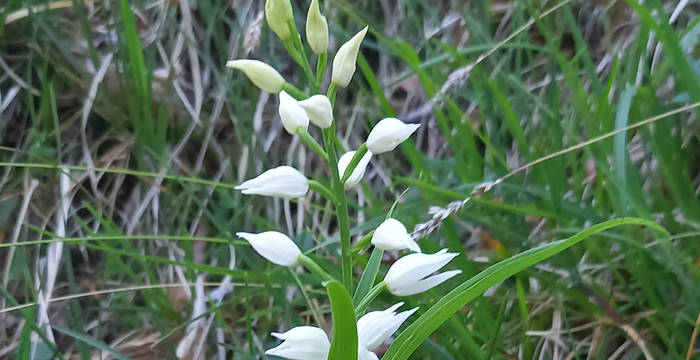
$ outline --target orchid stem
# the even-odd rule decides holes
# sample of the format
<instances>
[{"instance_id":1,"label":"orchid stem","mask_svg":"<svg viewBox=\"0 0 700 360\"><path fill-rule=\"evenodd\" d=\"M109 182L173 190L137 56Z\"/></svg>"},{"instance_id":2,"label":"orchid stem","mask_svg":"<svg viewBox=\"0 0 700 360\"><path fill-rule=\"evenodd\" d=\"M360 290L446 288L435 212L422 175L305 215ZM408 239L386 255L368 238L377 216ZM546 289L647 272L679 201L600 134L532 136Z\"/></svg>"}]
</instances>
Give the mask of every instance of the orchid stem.
<instances>
[{"instance_id":1,"label":"orchid stem","mask_svg":"<svg viewBox=\"0 0 700 360\"><path fill-rule=\"evenodd\" d=\"M328 200L334 203L337 201L336 197L333 193L332 190L327 187L321 183L315 180L310 180L308 181L309 187L310 189L315 191L319 193L323 196Z\"/></svg>"},{"instance_id":2,"label":"orchid stem","mask_svg":"<svg viewBox=\"0 0 700 360\"><path fill-rule=\"evenodd\" d=\"M328 156L326 152L323 148L313 137L309 135L307 131L304 130L297 133L300 138L309 148L320 156L326 161L328 161Z\"/></svg>"},{"instance_id":3,"label":"orchid stem","mask_svg":"<svg viewBox=\"0 0 700 360\"><path fill-rule=\"evenodd\" d=\"M299 263L305 267L311 272L321 277L325 281L331 281L336 280L324 270L314 261L309 257L303 254L298 257Z\"/></svg>"},{"instance_id":4,"label":"orchid stem","mask_svg":"<svg viewBox=\"0 0 700 360\"><path fill-rule=\"evenodd\" d=\"M374 286L360 302L355 309L355 313L356 317L360 317L365 314L366 309L371 302L383 291L387 288L386 284L382 281Z\"/></svg>"}]
</instances>

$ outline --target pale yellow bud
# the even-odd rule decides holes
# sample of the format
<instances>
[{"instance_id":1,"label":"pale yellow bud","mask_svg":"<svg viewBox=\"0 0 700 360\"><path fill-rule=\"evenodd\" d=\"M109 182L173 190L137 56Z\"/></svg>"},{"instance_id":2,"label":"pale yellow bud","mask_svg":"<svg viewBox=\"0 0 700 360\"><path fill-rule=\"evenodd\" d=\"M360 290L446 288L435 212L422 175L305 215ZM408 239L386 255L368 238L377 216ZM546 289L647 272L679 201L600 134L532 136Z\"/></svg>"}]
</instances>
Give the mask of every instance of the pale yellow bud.
<instances>
[{"instance_id":1,"label":"pale yellow bud","mask_svg":"<svg viewBox=\"0 0 700 360\"><path fill-rule=\"evenodd\" d=\"M318 0L312 0L307 14L306 27L306 32L307 40L313 52L319 54L326 52L328 48L329 38L327 22L325 16L322 15L319 8Z\"/></svg>"},{"instance_id":2,"label":"pale yellow bud","mask_svg":"<svg viewBox=\"0 0 700 360\"><path fill-rule=\"evenodd\" d=\"M271 66L261 61L246 59L242 59L238 60L232 60L227 62L226 66L240 70L259 88L270 93L279 93L281 90L285 81L283 77Z\"/></svg>"},{"instance_id":3,"label":"pale yellow bud","mask_svg":"<svg viewBox=\"0 0 700 360\"><path fill-rule=\"evenodd\" d=\"M290 0L267 0L265 6L265 15L268 25L277 35L283 41L290 37L290 31L287 22L289 21L293 21L293 12Z\"/></svg>"},{"instance_id":4,"label":"pale yellow bud","mask_svg":"<svg viewBox=\"0 0 700 360\"><path fill-rule=\"evenodd\" d=\"M338 86L345 87L349 84L355 71L357 57L361 43L367 32L368 28L365 27L348 41L340 47L335 56L333 62L332 77L331 81Z\"/></svg>"}]
</instances>

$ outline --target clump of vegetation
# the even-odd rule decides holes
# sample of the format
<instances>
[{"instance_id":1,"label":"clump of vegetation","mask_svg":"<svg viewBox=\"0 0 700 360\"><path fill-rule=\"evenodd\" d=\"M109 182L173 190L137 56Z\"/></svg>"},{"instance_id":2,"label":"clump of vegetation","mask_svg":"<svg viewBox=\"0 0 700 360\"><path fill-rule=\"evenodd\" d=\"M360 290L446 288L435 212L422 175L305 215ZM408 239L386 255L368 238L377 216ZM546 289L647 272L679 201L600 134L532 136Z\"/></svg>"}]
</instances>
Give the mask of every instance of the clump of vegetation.
<instances>
[{"instance_id":1,"label":"clump of vegetation","mask_svg":"<svg viewBox=\"0 0 700 360\"><path fill-rule=\"evenodd\" d=\"M691 359L698 356L697 333L700 321L700 178L697 109L700 105L700 6L688 1L403 1L140 1L8 0L0 6L0 272L0 358L67 359L117 358L460 359Z\"/></svg>"}]
</instances>

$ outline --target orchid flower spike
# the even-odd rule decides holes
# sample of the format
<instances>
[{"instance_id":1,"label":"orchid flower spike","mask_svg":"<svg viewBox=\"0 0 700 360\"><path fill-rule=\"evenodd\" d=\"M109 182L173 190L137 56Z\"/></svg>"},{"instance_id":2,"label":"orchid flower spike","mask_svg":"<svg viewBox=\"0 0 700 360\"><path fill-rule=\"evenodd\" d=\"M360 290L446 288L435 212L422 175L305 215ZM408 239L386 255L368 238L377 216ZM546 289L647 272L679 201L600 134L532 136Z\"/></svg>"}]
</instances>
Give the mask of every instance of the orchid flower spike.
<instances>
[{"instance_id":1,"label":"orchid flower spike","mask_svg":"<svg viewBox=\"0 0 700 360\"><path fill-rule=\"evenodd\" d=\"M379 225L372 236L371 243L382 250L397 250L408 249L414 252L420 253L421 250L417 243L413 240L405 227L402 223L395 219L389 218Z\"/></svg>"},{"instance_id":2,"label":"orchid flower spike","mask_svg":"<svg viewBox=\"0 0 700 360\"><path fill-rule=\"evenodd\" d=\"M366 168L370 161L372 156L371 152L366 152L363 156L349 177L346 181L344 185L345 191L357 185L362 179L364 175ZM342 177L350 163L352 159L356 153L356 151L349 151L344 154L339 158L338 163L338 168L339 176Z\"/></svg>"},{"instance_id":3,"label":"orchid flower spike","mask_svg":"<svg viewBox=\"0 0 700 360\"><path fill-rule=\"evenodd\" d=\"M395 118L385 118L378 122L371 131L366 142L369 151L376 155L394 150L398 145L410 137L418 128L421 124L407 124Z\"/></svg>"},{"instance_id":4,"label":"orchid flower spike","mask_svg":"<svg viewBox=\"0 0 700 360\"><path fill-rule=\"evenodd\" d=\"M391 265L383 281L387 285L388 291L397 296L405 296L412 295L424 292L461 273L461 270L453 270L433 275L431 275L440 269L452 260L458 253L447 253L447 249L443 249L434 254L430 254L416 253L407 255L399 259Z\"/></svg>"},{"instance_id":5,"label":"orchid flower spike","mask_svg":"<svg viewBox=\"0 0 700 360\"><path fill-rule=\"evenodd\" d=\"M292 135L307 131L309 122L309 117L303 108L300 106L298 101L291 96L286 91L281 91L279 94L280 105L278 110L283 126L288 133Z\"/></svg>"},{"instance_id":6,"label":"orchid flower spike","mask_svg":"<svg viewBox=\"0 0 700 360\"><path fill-rule=\"evenodd\" d=\"M254 178L250 179L235 187L236 190L241 190L243 194L252 195L260 195L278 197L288 199L302 197L307 193L309 188L308 179L297 170L289 166L280 166L266 171Z\"/></svg>"},{"instance_id":7,"label":"orchid flower spike","mask_svg":"<svg viewBox=\"0 0 700 360\"><path fill-rule=\"evenodd\" d=\"M315 125L323 129L325 129L331 126L333 119L333 111L331 101L324 95L314 95L304 100L297 102L305 111L310 121Z\"/></svg>"},{"instance_id":8,"label":"orchid flower spike","mask_svg":"<svg viewBox=\"0 0 700 360\"><path fill-rule=\"evenodd\" d=\"M361 43L367 32L368 28L367 26L340 47L335 56L333 61L331 82L341 87L347 87L351 80L356 69L356 62Z\"/></svg>"},{"instance_id":9,"label":"orchid flower spike","mask_svg":"<svg viewBox=\"0 0 700 360\"><path fill-rule=\"evenodd\" d=\"M238 60L231 60L226 63L226 67L237 69L241 71L259 88L264 91L272 93L279 93L281 90L285 82L284 78L271 66L259 60L240 59Z\"/></svg>"},{"instance_id":10,"label":"orchid flower spike","mask_svg":"<svg viewBox=\"0 0 700 360\"><path fill-rule=\"evenodd\" d=\"M301 252L294 242L286 235L275 231L268 231L256 234L243 232L237 232L236 235L250 243L254 250L264 258L275 264L283 266L291 266L296 265Z\"/></svg>"},{"instance_id":11,"label":"orchid flower spike","mask_svg":"<svg viewBox=\"0 0 700 360\"><path fill-rule=\"evenodd\" d=\"M283 341L281 344L274 348L267 350L264 354L291 360L312 360L327 359L330 348L330 343L326 334L322 329L311 326L300 326L291 329L283 333L272 333L272 336Z\"/></svg>"},{"instance_id":12,"label":"orchid flower spike","mask_svg":"<svg viewBox=\"0 0 700 360\"><path fill-rule=\"evenodd\" d=\"M416 312L418 308L414 308L407 311L397 313L396 310L404 304L400 302L382 311L376 311L370 312L361 317L357 322L358 339L360 344L369 350L373 350L377 348L393 335L396 332L406 319Z\"/></svg>"}]
</instances>

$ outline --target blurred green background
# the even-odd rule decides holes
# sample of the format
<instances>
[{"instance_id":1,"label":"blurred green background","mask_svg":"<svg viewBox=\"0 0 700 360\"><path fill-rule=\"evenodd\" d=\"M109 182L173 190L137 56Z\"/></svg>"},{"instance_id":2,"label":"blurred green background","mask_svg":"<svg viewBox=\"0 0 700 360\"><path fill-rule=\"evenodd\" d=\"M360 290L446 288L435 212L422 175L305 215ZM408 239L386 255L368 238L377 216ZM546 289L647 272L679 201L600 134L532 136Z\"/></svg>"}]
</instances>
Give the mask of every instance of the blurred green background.
<instances>
[{"instance_id":1,"label":"blurred green background","mask_svg":"<svg viewBox=\"0 0 700 360\"><path fill-rule=\"evenodd\" d=\"M603 233L488 290L442 326L411 358L423 359L698 359L700 347L694 339L700 317L700 129L696 109L700 104L700 4L696 1L535 0L323 1L321 7L331 29L331 54L365 24L370 26L351 86L340 91L334 108L342 146L356 149L376 121L389 115L423 126L399 151L373 158L359 190L349 192L353 240L377 226L397 199L395 216L411 229L450 203L465 199L475 186L520 170L443 221L439 229L418 242L426 253L445 247L462 254L451 264L464 272L436 290L400 300L384 293L374 306L402 301L423 311L453 287L507 256L569 235L609 218L631 216L654 220L674 235L661 240L648 230L630 227ZM251 58L266 61L301 89L305 86L302 73L264 22L264 0L125 0L83 1L4 0L0 5L0 228L0 358L133 359L176 358L175 349L187 333L197 338L184 358L258 359L276 342L268 333L311 322L330 331L330 314L325 292L312 275L298 274L267 263L232 235L238 231L279 230L291 236L333 275L339 274L337 232L330 205L314 194L298 202L243 196L231 188L265 169L287 163L325 182L326 165L283 130L277 114L277 96L261 92L241 74L223 67L228 59ZM235 288L220 302L210 301L201 322L191 316L197 278L214 288L229 278ZM525 164L611 132L615 134L529 166ZM294 1L297 26L302 30L308 1ZM364 251L355 257L358 272L370 255ZM43 306L34 303L73 294ZM59 238L72 238L57 253Z\"/></svg>"}]
</instances>

